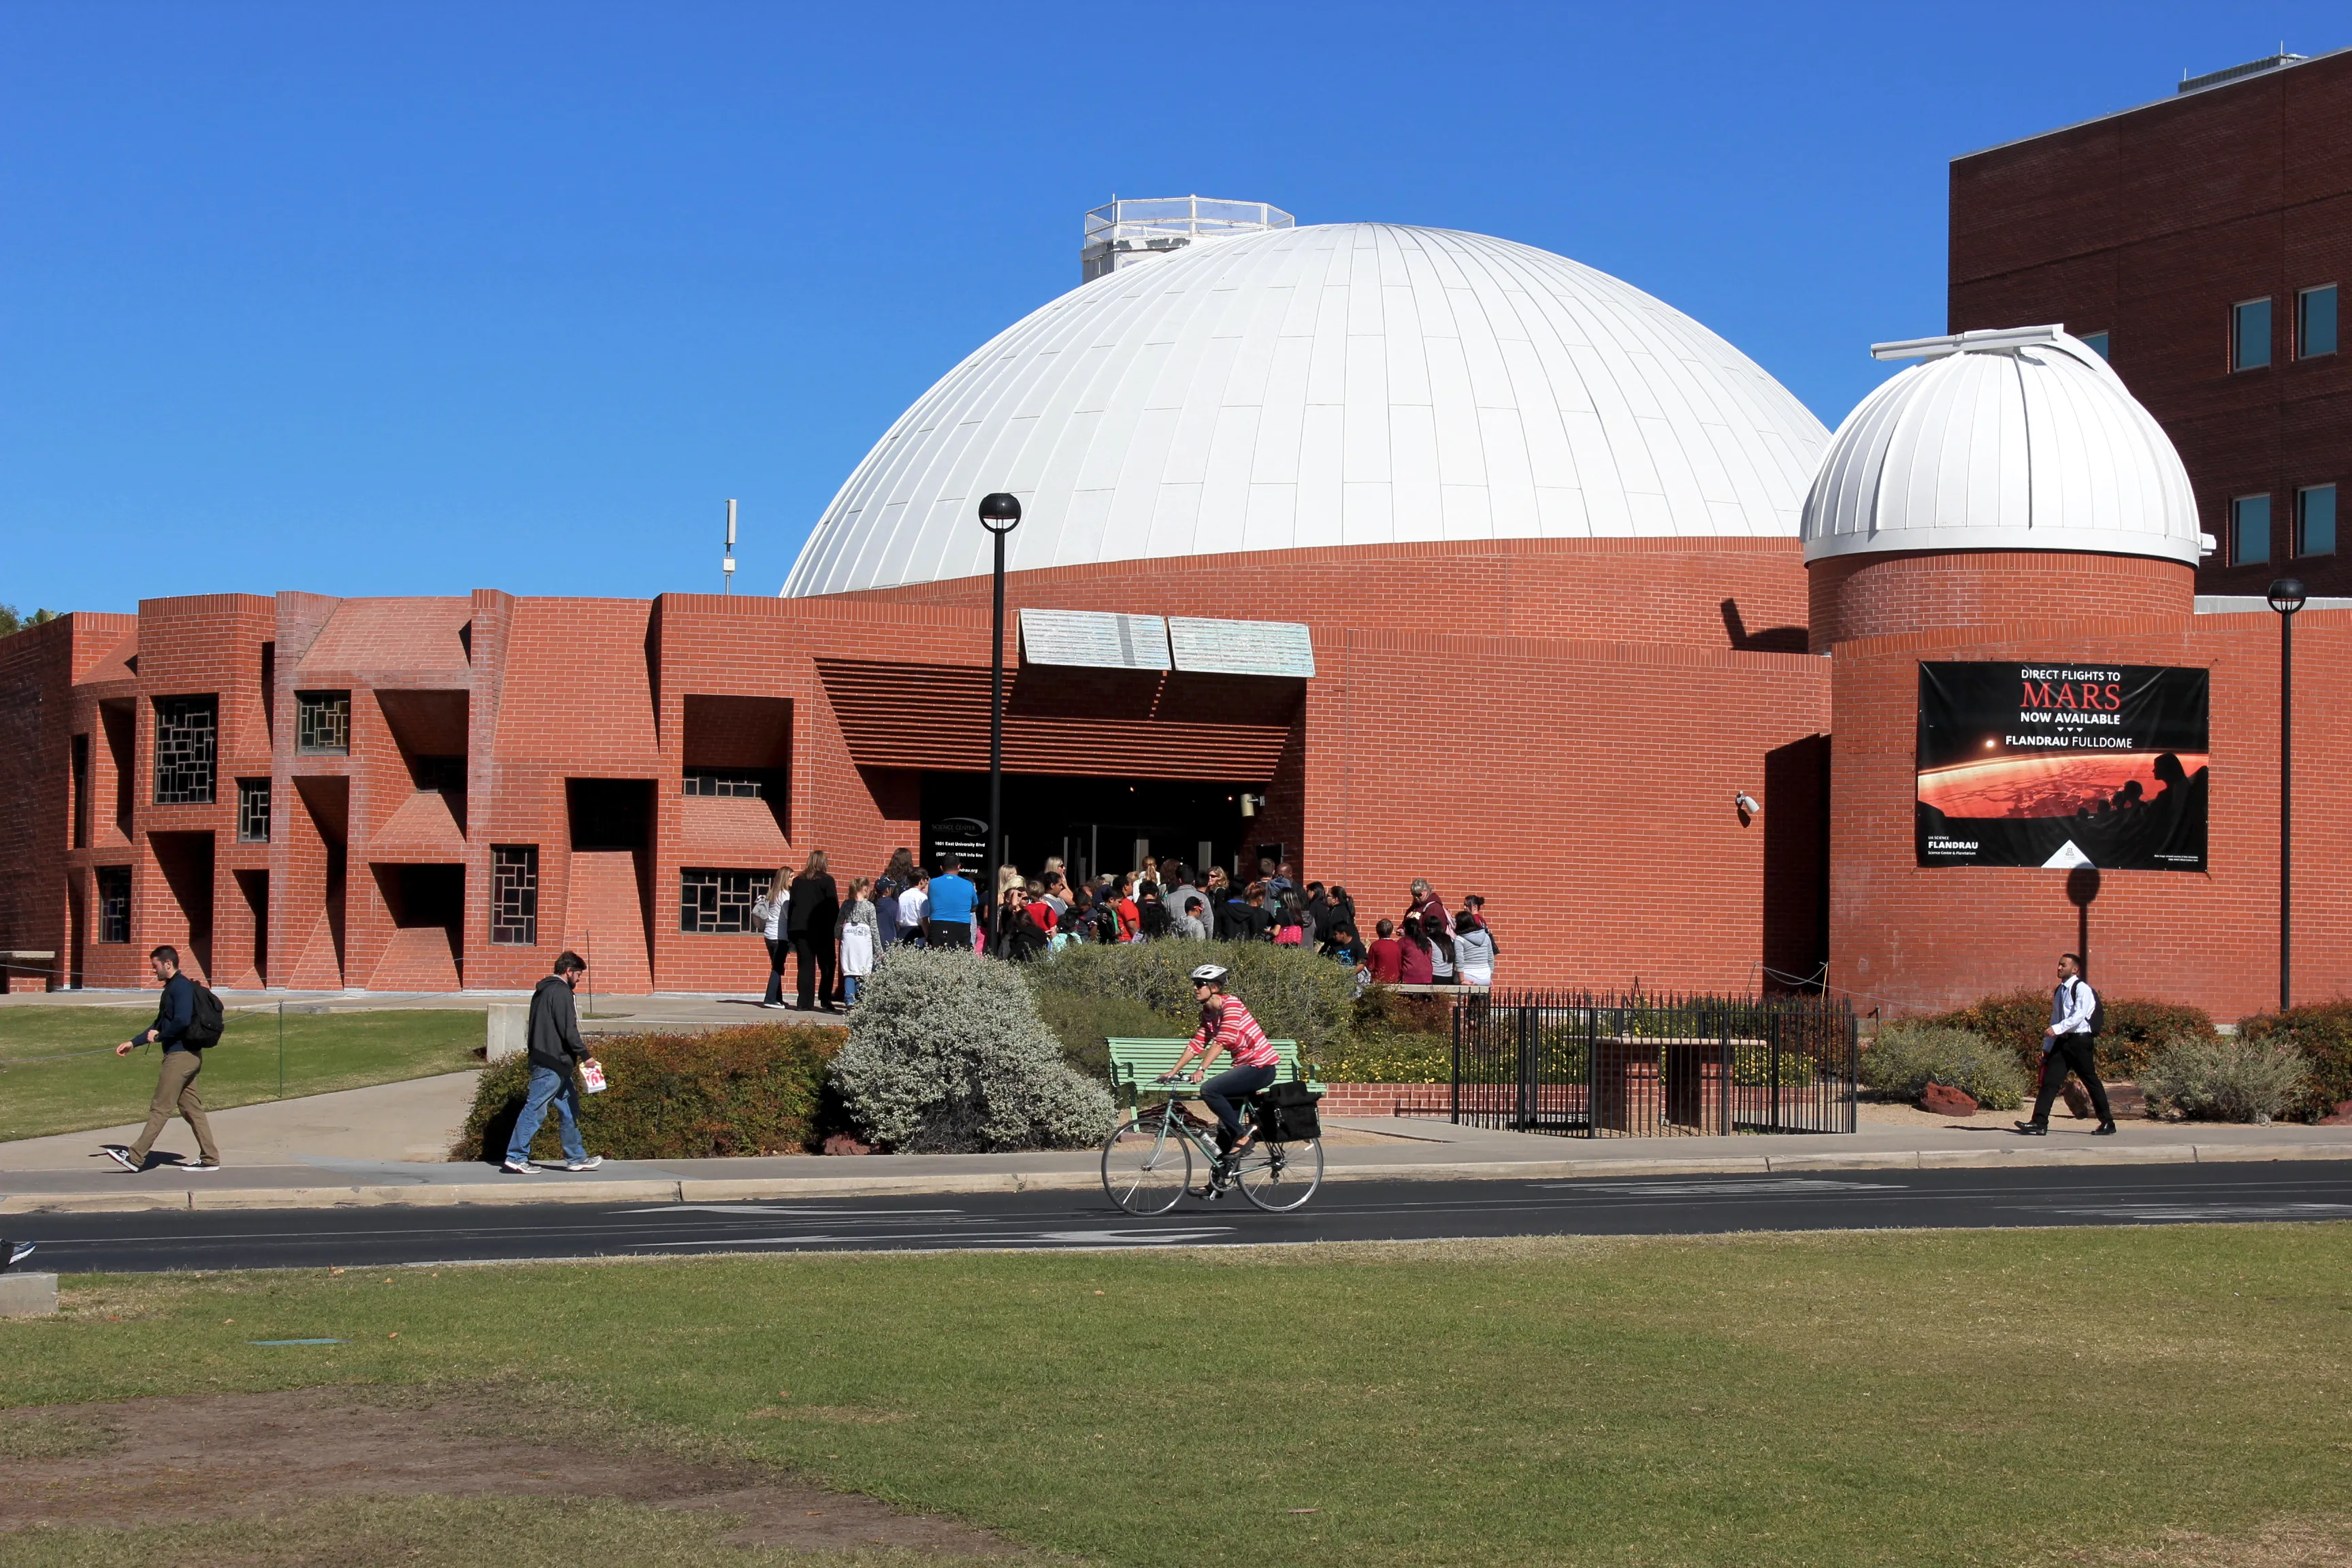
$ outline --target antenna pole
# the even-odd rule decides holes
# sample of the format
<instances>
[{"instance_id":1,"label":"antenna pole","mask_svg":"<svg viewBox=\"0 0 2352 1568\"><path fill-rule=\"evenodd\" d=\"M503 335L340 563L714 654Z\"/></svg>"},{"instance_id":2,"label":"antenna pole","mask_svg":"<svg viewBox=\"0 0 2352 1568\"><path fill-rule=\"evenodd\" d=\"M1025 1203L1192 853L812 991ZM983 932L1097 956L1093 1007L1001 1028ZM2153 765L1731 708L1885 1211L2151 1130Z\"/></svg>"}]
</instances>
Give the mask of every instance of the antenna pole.
<instances>
[{"instance_id":1,"label":"antenna pole","mask_svg":"<svg viewBox=\"0 0 2352 1568\"><path fill-rule=\"evenodd\" d=\"M737 500L730 499L726 501L726 520L725 546L722 558L723 594L731 595L731 577L736 568L735 551L737 537Z\"/></svg>"}]
</instances>

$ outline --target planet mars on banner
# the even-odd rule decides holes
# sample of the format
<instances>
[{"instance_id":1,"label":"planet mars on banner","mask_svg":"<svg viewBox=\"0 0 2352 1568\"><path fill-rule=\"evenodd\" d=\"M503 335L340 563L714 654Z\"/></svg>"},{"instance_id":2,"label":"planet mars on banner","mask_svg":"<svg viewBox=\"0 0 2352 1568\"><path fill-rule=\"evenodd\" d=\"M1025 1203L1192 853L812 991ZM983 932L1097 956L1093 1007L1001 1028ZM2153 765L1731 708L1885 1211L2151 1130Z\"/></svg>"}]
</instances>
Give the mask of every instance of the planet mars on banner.
<instances>
[{"instance_id":1,"label":"planet mars on banner","mask_svg":"<svg viewBox=\"0 0 2352 1568\"><path fill-rule=\"evenodd\" d=\"M2204 668L1990 662L1923 662L1919 668L1916 800L1916 864L2204 871L2208 820L2209 671Z\"/></svg>"}]
</instances>

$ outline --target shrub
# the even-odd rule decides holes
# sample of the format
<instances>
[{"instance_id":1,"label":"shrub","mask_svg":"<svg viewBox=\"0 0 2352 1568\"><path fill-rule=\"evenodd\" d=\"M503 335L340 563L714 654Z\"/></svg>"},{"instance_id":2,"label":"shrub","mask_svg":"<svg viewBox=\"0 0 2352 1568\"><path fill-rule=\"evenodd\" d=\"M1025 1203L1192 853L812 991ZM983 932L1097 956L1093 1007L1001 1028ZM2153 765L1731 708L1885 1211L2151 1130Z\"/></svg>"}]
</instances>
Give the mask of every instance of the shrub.
<instances>
[{"instance_id":1,"label":"shrub","mask_svg":"<svg viewBox=\"0 0 2352 1568\"><path fill-rule=\"evenodd\" d=\"M591 1043L612 1084L604 1093L581 1097L581 1131L591 1152L622 1159L676 1159L798 1152L814 1142L826 1063L842 1046L844 1035L836 1026L757 1025L692 1035L656 1035L601 1038ZM528 1058L518 1054L488 1068L478 1084L475 1104L452 1149L451 1159L501 1161L523 1104L529 1078ZM560 1159L560 1120L551 1109L531 1146L534 1158Z\"/></svg>"},{"instance_id":2,"label":"shrub","mask_svg":"<svg viewBox=\"0 0 2352 1568\"><path fill-rule=\"evenodd\" d=\"M2308 1088L2303 1102L2289 1108L2289 1112L2314 1118L2328 1114L2338 1104L2352 1098L2352 1001L2339 1000L2294 1007L2283 1013L2263 1014L2240 1021L2239 1038L2248 1043L2278 1041L2294 1046L2305 1058Z\"/></svg>"},{"instance_id":3,"label":"shrub","mask_svg":"<svg viewBox=\"0 0 2352 1568\"><path fill-rule=\"evenodd\" d=\"M1452 1071L1452 1042L1450 1034L1383 1033L1359 1037L1327 1058L1314 1062L1315 1076L1328 1082L1418 1084L1450 1083Z\"/></svg>"},{"instance_id":4,"label":"shrub","mask_svg":"<svg viewBox=\"0 0 2352 1568\"><path fill-rule=\"evenodd\" d=\"M1986 1109L2006 1110L2020 1107L2030 1079L2012 1050L1974 1031L1927 1020L1901 1020L1882 1026L1861 1054L1859 1071L1863 1087L1885 1097L1916 1100L1931 1079L1966 1091Z\"/></svg>"},{"instance_id":5,"label":"shrub","mask_svg":"<svg viewBox=\"0 0 2352 1568\"><path fill-rule=\"evenodd\" d=\"M1034 987L1034 994L1040 1015L1060 1040L1064 1060L1076 1071L1097 1081L1108 1081L1109 1068L1108 1043L1108 1037L1186 1037L1197 1027L1197 1013L1181 1016L1163 1014L1131 997L1095 995L1077 991Z\"/></svg>"},{"instance_id":6,"label":"shrub","mask_svg":"<svg viewBox=\"0 0 2352 1568\"><path fill-rule=\"evenodd\" d=\"M2195 1007L2137 998L2103 995L2105 1030L2097 1039L2098 1061L2103 1077L2137 1080L2150 1055L2159 1047L2177 1038L2214 1039L2218 1037L2209 1014ZM2050 1024L2051 991L2026 989L1990 996L1925 1022L1969 1030L2012 1051L2031 1078L2038 1072L2043 1033Z\"/></svg>"},{"instance_id":7,"label":"shrub","mask_svg":"<svg viewBox=\"0 0 2352 1568\"><path fill-rule=\"evenodd\" d=\"M832 1061L828 1077L847 1114L873 1144L897 1152L974 1152L1078 1146L1101 1141L1114 1121L1112 1102L1106 1084L1082 1077L1064 1061L1060 1041L1041 1016L1021 967L961 950L893 947L866 981L850 1021L848 1041Z\"/></svg>"},{"instance_id":8,"label":"shrub","mask_svg":"<svg viewBox=\"0 0 2352 1568\"><path fill-rule=\"evenodd\" d=\"M2184 1037L2161 1047L2148 1061L2139 1080L2152 1116L2243 1122L2277 1115L2304 1101L2309 1091L2307 1063L2302 1052L2287 1040L2206 1040Z\"/></svg>"},{"instance_id":9,"label":"shrub","mask_svg":"<svg viewBox=\"0 0 2352 1568\"><path fill-rule=\"evenodd\" d=\"M1174 939L1122 943L1075 945L1024 967L1031 983L1041 995L1049 991L1127 999L1169 1019L1198 1017L1188 973L1200 963L1215 963L1230 967L1229 988L1244 1001L1269 1037L1297 1039L1304 1057L1317 1061L1349 1039L1356 1009L1354 971L1312 950L1262 942L1208 942Z\"/></svg>"}]
</instances>

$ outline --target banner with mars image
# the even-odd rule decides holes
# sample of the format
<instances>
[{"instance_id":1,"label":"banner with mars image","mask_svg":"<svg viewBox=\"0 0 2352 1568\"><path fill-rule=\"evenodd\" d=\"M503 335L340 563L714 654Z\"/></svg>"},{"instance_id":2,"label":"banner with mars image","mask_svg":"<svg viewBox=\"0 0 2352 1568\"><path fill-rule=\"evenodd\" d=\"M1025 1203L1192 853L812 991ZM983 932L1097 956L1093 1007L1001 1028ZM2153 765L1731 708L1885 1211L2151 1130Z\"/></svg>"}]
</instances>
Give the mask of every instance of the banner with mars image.
<instances>
[{"instance_id":1,"label":"banner with mars image","mask_svg":"<svg viewBox=\"0 0 2352 1568\"><path fill-rule=\"evenodd\" d=\"M2103 666L2091 663L1922 662L1919 668L1916 826L1917 865L2205 870L2208 825L2209 671L2203 668Z\"/></svg>"}]
</instances>

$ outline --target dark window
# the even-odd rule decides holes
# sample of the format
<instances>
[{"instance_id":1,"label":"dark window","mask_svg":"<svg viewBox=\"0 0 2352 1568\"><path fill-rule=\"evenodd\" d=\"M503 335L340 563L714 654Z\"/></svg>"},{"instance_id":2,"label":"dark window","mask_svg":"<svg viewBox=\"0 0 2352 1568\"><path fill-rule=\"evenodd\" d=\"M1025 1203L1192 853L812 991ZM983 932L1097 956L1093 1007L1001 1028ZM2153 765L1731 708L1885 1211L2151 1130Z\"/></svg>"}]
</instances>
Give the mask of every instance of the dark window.
<instances>
[{"instance_id":1,"label":"dark window","mask_svg":"<svg viewBox=\"0 0 2352 1568\"><path fill-rule=\"evenodd\" d=\"M770 874L757 870L682 870L680 931L700 933L751 931L751 906L764 891Z\"/></svg>"},{"instance_id":2,"label":"dark window","mask_svg":"<svg viewBox=\"0 0 2352 1568\"><path fill-rule=\"evenodd\" d=\"M711 770L689 770L684 774L684 792L685 795L731 798L761 798L764 788L764 780L761 773Z\"/></svg>"},{"instance_id":3,"label":"dark window","mask_svg":"<svg viewBox=\"0 0 2352 1568\"><path fill-rule=\"evenodd\" d=\"M2336 547L2336 486L2326 485L2303 488L2297 491L2295 552L2296 556L2332 554Z\"/></svg>"},{"instance_id":4,"label":"dark window","mask_svg":"<svg viewBox=\"0 0 2352 1568\"><path fill-rule=\"evenodd\" d=\"M2271 558L2271 497L2263 495L2237 498L2231 502L2230 558L2233 564L2266 563Z\"/></svg>"},{"instance_id":5,"label":"dark window","mask_svg":"<svg viewBox=\"0 0 2352 1568\"><path fill-rule=\"evenodd\" d=\"M127 943L130 940L131 867L97 867L96 877L98 895L98 942L104 943Z\"/></svg>"},{"instance_id":6,"label":"dark window","mask_svg":"<svg viewBox=\"0 0 2352 1568\"><path fill-rule=\"evenodd\" d=\"M2095 351L2104 359L2110 358L2110 333L2105 331L2081 334L2081 341Z\"/></svg>"},{"instance_id":7,"label":"dark window","mask_svg":"<svg viewBox=\"0 0 2352 1568\"><path fill-rule=\"evenodd\" d=\"M70 752L72 823L69 841L73 847L88 847L90 840L89 813L90 805L90 735L79 734L72 737Z\"/></svg>"},{"instance_id":8,"label":"dark window","mask_svg":"<svg viewBox=\"0 0 2352 1568\"><path fill-rule=\"evenodd\" d=\"M2272 363L2272 301L2268 299L2240 302L2232 308L2231 368L2236 371L2264 367Z\"/></svg>"},{"instance_id":9,"label":"dark window","mask_svg":"<svg viewBox=\"0 0 2352 1568\"><path fill-rule=\"evenodd\" d=\"M246 843L268 843L270 838L271 780L263 779L238 779L237 784L237 840Z\"/></svg>"},{"instance_id":10,"label":"dark window","mask_svg":"<svg viewBox=\"0 0 2352 1568\"><path fill-rule=\"evenodd\" d=\"M348 691L297 692L297 752L307 754L349 754L350 746L351 696Z\"/></svg>"},{"instance_id":11,"label":"dark window","mask_svg":"<svg viewBox=\"0 0 2352 1568\"><path fill-rule=\"evenodd\" d=\"M155 805L211 804L215 797L217 704L215 697L159 698L155 701L155 774L154 799Z\"/></svg>"},{"instance_id":12,"label":"dark window","mask_svg":"<svg viewBox=\"0 0 2352 1568\"><path fill-rule=\"evenodd\" d=\"M2335 285L2301 290L2297 303L2297 350L2299 357L2307 358L2331 354L2337 351L2337 290Z\"/></svg>"},{"instance_id":13,"label":"dark window","mask_svg":"<svg viewBox=\"0 0 2352 1568\"><path fill-rule=\"evenodd\" d=\"M539 851L537 846L497 846L493 847L490 941L493 945L536 946L536 914Z\"/></svg>"}]
</instances>

